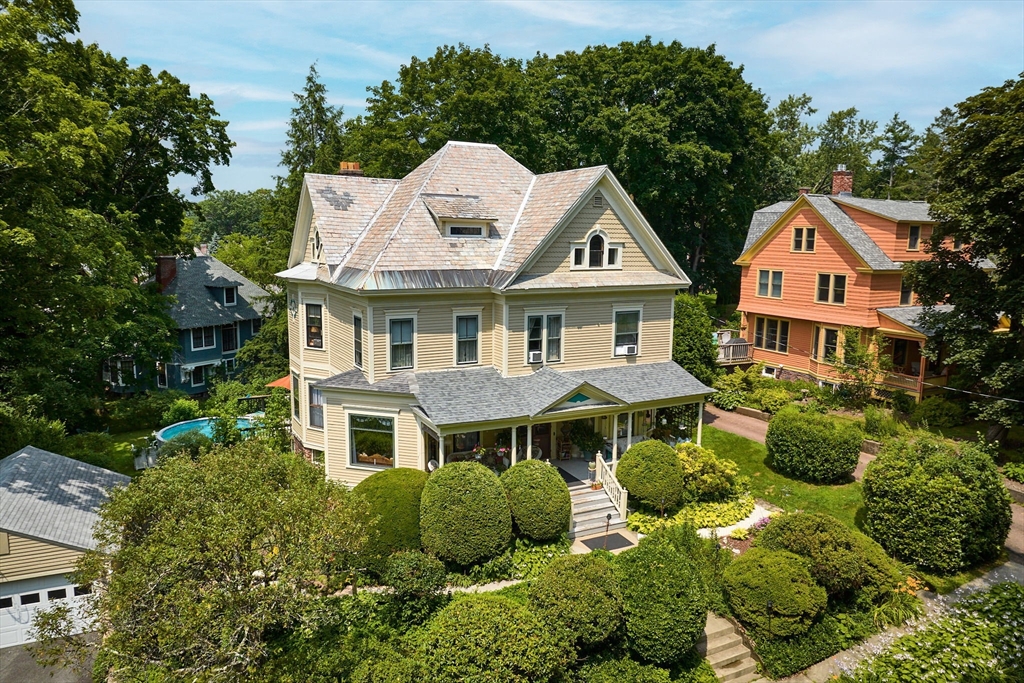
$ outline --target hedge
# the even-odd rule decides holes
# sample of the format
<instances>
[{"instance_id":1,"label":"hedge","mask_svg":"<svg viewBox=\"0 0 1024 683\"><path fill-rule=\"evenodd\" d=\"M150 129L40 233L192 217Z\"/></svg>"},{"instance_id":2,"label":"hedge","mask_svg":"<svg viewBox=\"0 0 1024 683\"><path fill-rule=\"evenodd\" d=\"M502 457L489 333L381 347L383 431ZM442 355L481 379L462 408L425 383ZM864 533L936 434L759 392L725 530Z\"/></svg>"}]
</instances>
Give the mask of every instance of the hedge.
<instances>
[{"instance_id":1,"label":"hedge","mask_svg":"<svg viewBox=\"0 0 1024 683\"><path fill-rule=\"evenodd\" d=\"M548 628L527 608L510 599L496 595L478 594L460 598L441 611L428 625L422 644L422 655L427 675L423 679L437 683L461 683L465 681L487 681L491 683L528 683L558 680L573 655L567 643L554 631Z\"/></svg>"},{"instance_id":2,"label":"hedge","mask_svg":"<svg viewBox=\"0 0 1024 683\"><path fill-rule=\"evenodd\" d=\"M580 673L579 680L583 683L672 683L672 676L668 670L656 666L643 664L627 658L609 660L585 667Z\"/></svg>"},{"instance_id":3,"label":"hedge","mask_svg":"<svg viewBox=\"0 0 1024 683\"><path fill-rule=\"evenodd\" d=\"M724 596L722 582L722 571L733 560L733 554L724 549L714 540L699 536L693 526L681 524L655 531L651 536L652 541L659 541L667 543L689 559L694 569L703 581L708 599L709 607L718 613L728 613L728 606Z\"/></svg>"},{"instance_id":4,"label":"hedge","mask_svg":"<svg viewBox=\"0 0 1024 683\"><path fill-rule=\"evenodd\" d=\"M427 551L448 562L462 566L468 566L497 556L508 547L512 539L512 523L510 509L505 492L497 476L483 465L473 462L455 462L440 468L429 477L423 489L420 510L420 528L422 544Z\"/></svg>"},{"instance_id":5,"label":"hedge","mask_svg":"<svg viewBox=\"0 0 1024 683\"><path fill-rule=\"evenodd\" d=\"M911 413L911 420L913 424L943 429L954 427L964 423L964 412L962 407L956 403L938 396L933 396L923 400L913 407Z\"/></svg>"},{"instance_id":6,"label":"hedge","mask_svg":"<svg viewBox=\"0 0 1024 683\"><path fill-rule=\"evenodd\" d=\"M764 672L773 679L788 677L830 657L851 646L869 635L873 629L870 624L870 614L840 614L846 623L842 624L832 615L826 614L820 621L812 625L805 633L788 638L759 638L754 641L754 650L761 662ZM858 638L850 639L841 634L853 630Z\"/></svg>"},{"instance_id":7,"label":"hedge","mask_svg":"<svg viewBox=\"0 0 1024 683\"><path fill-rule=\"evenodd\" d=\"M806 561L790 552L753 548L734 560L725 570L723 579L733 613L750 629L773 638L798 635L806 631L826 606L827 596L825 589L815 584L808 570ZM772 605L769 619L768 602Z\"/></svg>"},{"instance_id":8,"label":"hedge","mask_svg":"<svg viewBox=\"0 0 1024 683\"><path fill-rule=\"evenodd\" d=\"M703 580L688 557L663 540L644 538L638 546L619 555L616 561L616 567L622 588L627 647L641 659L656 664L670 664L679 660L695 645L705 626L708 602Z\"/></svg>"},{"instance_id":9,"label":"hedge","mask_svg":"<svg viewBox=\"0 0 1024 683\"><path fill-rule=\"evenodd\" d=\"M382 576L382 580L387 589L385 601L391 622L400 628L422 623L435 611L446 603L448 599L445 589L447 585L447 571L442 562L437 559L419 551L396 552L387 559Z\"/></svg>"},{"instance_id":10,"label":"hedge","mask_svg":"<svg viewBox=\"0 0 1024 683\"><path fill-rule=\"evenodd\" d=\"M530 587L530 602L543 621L563 633L563 637L583 649L590 648L603 642L613 635L621 625L623 616L622 596L618 581L610 562L599 554L569 555L555 560Z\"/></svg>"},{"instance_id":11,"label":"hedge","mask_svg":"<svg viewBox=\"0 0 1024 683\"><path fill-rule=\"evenodd\" d=\"M556 539L569 530L571 522L571 501L568 487L556 468L540 460L523 460L507 470L499 477L508 499L515 527L522 536L538 541L547 541Z\"/></svg>"},{"instance_id":12,"label":"hedge","mask_svg":"<svg viewBox=\"0 0 1024 683\"><path fill-rule=\"evenodd\" d=\"M862 438L861 432L854 425L840 426L828 417L814 413L801 413L793 408L787 408L774 416L769 423L765 441L771 466L781 472L801 480L814 483L835 483L848 478L857 466Z\"/></svg>"},{"instance_id":13,"label":"hedge","mask_svg":"<svg viewBox=\"0 0 1024 683\"><path fill-rule=\"evenodd\" d=\"M1011 521L1011 500L987 447L975 444L954 445L934 439L925 438L914 442L903 440L888 443L877 458L867 467L863 482L867 531L890 555L924 569L942 574L949 574L998 556L1008 535Z\"/></svg>"},{"instance_id":14,"label":"hedge","mask_svg":"<svg viewBox=\"0 0 1024 683\"><path fill-rule=\"evenodd\" d=\"M808 560L811 577L831 595L840 596L862 588L869 600L874 601L890 591L902 578L898 568L885 554L883 549L871 539L848 527L833 517L824 514L796 513L773 519L756 538L755 545L768 550L791 552Z\"/></svg>"},{"instance_id":15,"label":"hedge","mask_svg":"<svg viewBox=\"0 0 1024 683\"><path fill-rule=\"evenodd\" d=\"M355 487L354 492L360 494L367 501L370 515L378 520L370 530L362 552L372 572L378 574L382 571L386 560L392 553L421 549L420 528L420 506L422 492L428 477L426 472L409 468L395 468L374 473Z\"/></svg>"},{"instance_id":16,"label":"hedge","mask_svg":"<svg viewBox=\"0 0 1024 683\"><path fill-rule=\"evenodd\" d=\"M677 507L683 502L685 493L685 481L678 455L672 447L659 440L645 440L630 447L619 461L616 471L616 477L629 493L630 498L651 509L672 509Z\"/></svg>"}]
</instances>

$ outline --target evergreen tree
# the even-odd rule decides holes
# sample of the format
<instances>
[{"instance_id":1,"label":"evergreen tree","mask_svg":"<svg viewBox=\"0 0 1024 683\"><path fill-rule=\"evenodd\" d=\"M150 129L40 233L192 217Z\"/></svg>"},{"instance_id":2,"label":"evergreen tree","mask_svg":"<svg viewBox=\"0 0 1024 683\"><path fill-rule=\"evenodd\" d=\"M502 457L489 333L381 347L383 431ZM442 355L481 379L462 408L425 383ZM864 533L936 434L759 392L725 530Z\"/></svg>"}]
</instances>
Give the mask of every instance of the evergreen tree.
<instances>
[{"instance_id":1,"label":"evergreen tree","mask_svg":"<svg viewBox=\"0 0 1024 683\"><path fill-rule=\"evenodd\" d=\"M906 182L908 160L920 140L911 125L899 117L898 111L886 125L879 140L880 159L876 165L876 174L880 182L873 190L872 196L884 196L888 199L909 199L913 197L903 197L899 190Z\"/></svg>"},{"instance_id":2,"label":"evergreen tree","mask_svg":"<svg viewBox=\"0 0 1024 683\"><path fill-rule=\"evenodd\" d=\"M707 386L711 386L719 373L719 367L717 361L717 347L714 340L715 331L712 319L703 303L697 296L683 294L676 297L674 311L673 352L673 360Z\"/></svg>"}]
</instances>

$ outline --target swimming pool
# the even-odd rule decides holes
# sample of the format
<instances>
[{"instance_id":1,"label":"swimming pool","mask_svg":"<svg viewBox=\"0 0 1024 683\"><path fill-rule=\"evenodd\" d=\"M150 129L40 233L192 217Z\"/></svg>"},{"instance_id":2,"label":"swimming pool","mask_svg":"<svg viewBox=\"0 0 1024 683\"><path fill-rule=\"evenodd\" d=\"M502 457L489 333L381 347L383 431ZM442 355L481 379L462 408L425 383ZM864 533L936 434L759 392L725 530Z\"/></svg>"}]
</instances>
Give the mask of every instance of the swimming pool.
<instances>
[{"instance_id":1,"label":"swimming pool","mask_svg":"<svg viewBox=\"0 0 1024 683\"><path fill-rule=\"evenodd\" d=\"M181 434L197 431L206 436L212 438L213 436L213 426L214 418L201 418L197 419L176 423L162 429L156 434L156 438L161 444ZM253 425L253 420L248 417L238 417L236 420L236 425L238 429L243 430L250 429Z\"/></svg>"}]
</instances>

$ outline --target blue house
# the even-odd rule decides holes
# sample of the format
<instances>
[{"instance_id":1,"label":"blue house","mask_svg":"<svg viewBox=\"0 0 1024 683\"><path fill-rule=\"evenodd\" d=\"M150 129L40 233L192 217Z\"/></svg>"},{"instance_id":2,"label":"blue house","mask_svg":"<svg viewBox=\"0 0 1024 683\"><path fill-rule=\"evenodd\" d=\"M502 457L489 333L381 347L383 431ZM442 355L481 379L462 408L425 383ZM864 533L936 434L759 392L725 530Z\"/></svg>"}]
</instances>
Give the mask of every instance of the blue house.
<instances>
[{"instance_id":1,"label":"blue house","mask_svg":"<svg viewBox=\"0 0 1024 683\"><path fill-rule=\"evenodd\" d=\"M154 380L153 366L145 367L140 359L114 359L104 364L103 378L117 394L144 388L177 389L192 394L201 394L208 390L210 380L219 372L230 378L235 372L235 355L244 342L258 333L261 327L266 306L267 292L220 261L204 253L191 258L168 256L157 257L156 280L161 293L175 297L168 313L177 325L179 349L169 363L156 363Z\"/></svg>"}]
</instances>

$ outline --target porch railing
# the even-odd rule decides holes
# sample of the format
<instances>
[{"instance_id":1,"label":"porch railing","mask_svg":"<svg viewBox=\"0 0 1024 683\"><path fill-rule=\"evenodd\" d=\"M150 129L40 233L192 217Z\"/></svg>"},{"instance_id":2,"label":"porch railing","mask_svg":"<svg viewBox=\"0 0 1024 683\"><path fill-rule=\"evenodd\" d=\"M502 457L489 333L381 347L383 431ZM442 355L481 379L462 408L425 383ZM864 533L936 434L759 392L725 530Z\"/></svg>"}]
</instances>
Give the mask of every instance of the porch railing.
<instances>
[{"instance_id":1,"label":"porch railing","mask_svg":"<svg viewBox=\"0 0 1024 683\"><path fill-rule=\"evenodd\" d=\"M883 381L884 384L910 390L916 392L918 388L918 378L891 372L885 374Z\"/></svg>"},{"instance_id":2,"label":"porch railing","mask_svg":"<svg viewBox=\"0 0 1024 683\"><path fill-rule=\"evenodd\" d=\"M613 473L611 465L605 462L603 458L599 455L594 459L597 465L596 474L596 481L601 482L602 486L617 509L620 519L626 521L627 513L628 492L618 481Z\"/></svg>"},{"instance_id":3,"label":"porch railing","mask_svg":"<svg viewBox=\"0 0 1024 683\"><path fill-rule=\"evenodd\" d=\"M751 342L734 342L718 346L718 362L724 364L748 362L752 360L751 350L753 346Z\"/></svg>"}]
</instances>

